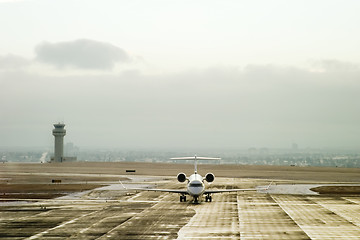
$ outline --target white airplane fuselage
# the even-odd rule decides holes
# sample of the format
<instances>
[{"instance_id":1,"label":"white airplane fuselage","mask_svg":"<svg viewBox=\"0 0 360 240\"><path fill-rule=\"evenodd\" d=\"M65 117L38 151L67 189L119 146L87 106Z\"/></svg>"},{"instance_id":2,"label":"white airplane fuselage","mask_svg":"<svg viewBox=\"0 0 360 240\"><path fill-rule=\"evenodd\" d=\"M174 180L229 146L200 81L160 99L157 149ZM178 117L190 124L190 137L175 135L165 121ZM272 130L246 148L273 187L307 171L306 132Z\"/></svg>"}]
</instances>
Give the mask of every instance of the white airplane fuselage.
<instances>
[{"instance_id":1,"label":"white airplane fuselage","mask_svg":"<svg viewBox=\"0 0 360 240\"><path fill-rule=\"evenodd\" d=\"M204 192L205 191L205 187L202 176L196 173L194 173L188 178L187 191L189 195L193 197L197 197L201 196Z\"/></svg>"}]
</instances>

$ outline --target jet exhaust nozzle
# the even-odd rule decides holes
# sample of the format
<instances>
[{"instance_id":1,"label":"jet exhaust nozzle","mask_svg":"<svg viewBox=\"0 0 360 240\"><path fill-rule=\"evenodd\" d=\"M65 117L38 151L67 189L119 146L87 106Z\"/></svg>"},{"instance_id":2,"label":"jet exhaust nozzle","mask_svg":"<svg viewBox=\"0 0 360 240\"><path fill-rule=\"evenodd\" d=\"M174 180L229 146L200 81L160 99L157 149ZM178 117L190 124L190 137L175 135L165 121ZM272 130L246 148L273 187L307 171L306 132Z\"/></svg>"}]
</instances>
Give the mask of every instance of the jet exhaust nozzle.
<instances>
[{"instance_id":1,"label":"jet exhaust nozzle","mask_svg":"<svg viewBox=\"0 0 360 240\"><path fill-rule=\"evenodd\" d=\"M177 180L180 182L185 182L187 178L185 174L183 173L179 173L177 176Z\"/></svg>"},{"instance_id":2,"label":"jet exhaust nozzle","mask_svg":"<svg viewBox=\"0 0 360 240\"><path fill-rule=\"evenodd\" d=\"M215 177L213 173L207 173L205 177L205 180L210 183L211 182L213 182L215 178Z\"/></svg>"}]
</instances>

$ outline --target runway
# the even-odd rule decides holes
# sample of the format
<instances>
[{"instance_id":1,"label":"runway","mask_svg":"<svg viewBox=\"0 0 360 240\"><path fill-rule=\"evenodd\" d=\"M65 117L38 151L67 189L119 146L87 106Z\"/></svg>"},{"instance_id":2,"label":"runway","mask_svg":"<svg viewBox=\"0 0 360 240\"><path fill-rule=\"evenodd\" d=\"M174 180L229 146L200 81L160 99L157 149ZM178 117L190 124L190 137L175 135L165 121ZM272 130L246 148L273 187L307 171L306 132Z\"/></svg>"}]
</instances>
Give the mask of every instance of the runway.
<instances>
[{"instance_id":1,"label":"runway","mask_svg":"<svg viewBox=\"0 0 360 240\"><path fill-rule=\"evenodd\" d=\"M105 168L99 175L97 168L89 168L78 174L80 168L76 168L74 173L68 170L64 175L62 169L54 171L54 176L66 180L66 184L72 181L80 183L86 171L86 184L91 181L104 184L94 189L76 192L52 199L32 199L22 200L6 198L0 198L0 239L155 239L270 239L360 239L360 195L338 195L334 194L320 195L308 190L312 187L332 183L327 180L323 182L273 178L269 179L251 178L217 177L214 183L206 187L218 189L227 188L250 188L267 185L273 181L268 193L255 192L242 192L214 194L212 203L203 201L196 205L189 201L180 203L178 194L127 190L116 180L121 179L127 188L135 187L168 188L172 189L183 188L184 184L176 182L176 176L118 175L113 172L106 174ZM12 180L9 184L23 183L27 180L31 184L46 185L51 179L44 176L44 171L39 171L31 164L32 170L0 171L3 182ZM16 174L21 171L31 173L28 175ZM356 179L358 175L352 174L352 179ZM327 176L326 172L322 172L323 176ZM345 184L355 184L349 181ZM338 180L335 184L342 184Z\"/></svg>"},{"instance_id":2,"label":"runway","mask_svg":"<svg viewBox=\"0 0 360 240\"><path fill-rule=\"evenodd\" d=\"M87 193L75 199L64 198L13 203L9 205L0 204L0 235L2 239L360 239L360 196L331 196L309 195L270 194L264 194L253 192L227 193L214 195L214 201L210 203L202 202L196 205L190 202L180 203L177 195L165 193L149 192L136 192L129 194L114 187L109 190L99 189ZM250 184L258 181L256 180L232 179L232 183ZM173 187L179 186L169 181L168 186ZM217 179L221 183L225 183L224 179Z\"/></svg>"}]
</instances>

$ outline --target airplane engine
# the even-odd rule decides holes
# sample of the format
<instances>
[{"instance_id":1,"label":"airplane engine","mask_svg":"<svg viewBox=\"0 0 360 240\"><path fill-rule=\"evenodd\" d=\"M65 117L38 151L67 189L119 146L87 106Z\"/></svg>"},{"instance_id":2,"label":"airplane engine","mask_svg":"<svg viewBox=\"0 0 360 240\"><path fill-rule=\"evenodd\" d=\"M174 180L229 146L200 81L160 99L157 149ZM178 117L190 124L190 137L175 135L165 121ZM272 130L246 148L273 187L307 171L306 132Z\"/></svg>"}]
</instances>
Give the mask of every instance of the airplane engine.
<instances>
[{"instance_id":1,"label":"airplane engine","mask_svg":"<svg viewBox=\"0 0 360 240\"><path fill-rule=\"evenodd\" d=\"M185 174L183 173L179 173L177 176L177 180L180 182L185 182L186 180L187 179Z\"/></svg>"},{"instance_id":2,"label":"airplane engine","mask_svg":"<svg viewBox=\"0 0 360 240\"><path fill-rule=\"evenodd\" d=\"M215 177L213 173L207 173L205 177L205 180L210 183L211 182L213 182L215 178Z\"/></svg>"}]
</instances>

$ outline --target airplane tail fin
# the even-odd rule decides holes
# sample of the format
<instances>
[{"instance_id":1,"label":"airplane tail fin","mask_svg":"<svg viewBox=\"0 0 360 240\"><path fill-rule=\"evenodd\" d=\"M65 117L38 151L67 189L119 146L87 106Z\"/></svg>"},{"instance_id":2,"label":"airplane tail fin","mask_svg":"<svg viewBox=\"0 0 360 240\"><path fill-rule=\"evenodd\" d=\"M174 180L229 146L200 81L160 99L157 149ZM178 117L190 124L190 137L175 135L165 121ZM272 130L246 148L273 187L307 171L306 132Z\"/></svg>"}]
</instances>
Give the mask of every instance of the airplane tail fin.
<instances>
[{"instance_id":1,"label":"airplane tail fin","mask_svg":"<svg viewBox=\"0 0 360 240\"><path fill-rule=\"evenodd\" d=\"M196 155L193 157L183 157L169 158L172 160L194 160L194 170L196 174L197 172L197 160L221 160L221 158L207 157L197 157Z\"/></svg>"}]
</instances>

